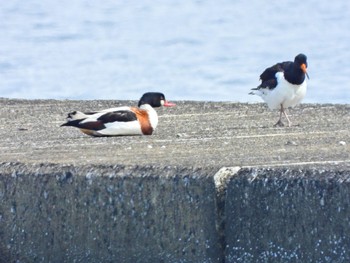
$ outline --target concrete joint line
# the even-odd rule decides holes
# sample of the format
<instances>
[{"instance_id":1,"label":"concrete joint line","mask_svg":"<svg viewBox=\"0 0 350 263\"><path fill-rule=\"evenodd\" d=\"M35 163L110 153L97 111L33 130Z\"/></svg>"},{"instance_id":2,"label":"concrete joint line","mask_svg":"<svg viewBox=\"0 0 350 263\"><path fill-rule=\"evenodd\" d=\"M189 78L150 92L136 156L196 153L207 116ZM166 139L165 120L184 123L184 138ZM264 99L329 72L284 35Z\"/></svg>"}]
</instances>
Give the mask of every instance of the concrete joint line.
<instances>
[{"instance_id":1,"label":"concrete joint line","mask_svg":"<svg viewBox=\"0 0 350 263\"><path fill-rule=\"evenodd\" d=\"M226 220L225 210L226 202L226 189L230 179L234 176L238 174L241 167L224 167L219 170L214 176L214 180L216 191L216 229L218 234L222 259L225 259L225 251L227 243L225 234Z\"/></svg>"},{"instance_id":2,"label":"concrete joint line","mask_svg":"<svg viewBox=\"0 0 350 263\"><path fill-rule=\"evenodd\" d=\"M240 168L267 168L277 167L296 166L315 165L325 165L329 164L332 165L336 165L344 163L350 163L350 159L346 160L337 160L319 161L299 162L284 162L278 163L260 164L248 166L244 166Z\"/></svg>"}]
</instances>

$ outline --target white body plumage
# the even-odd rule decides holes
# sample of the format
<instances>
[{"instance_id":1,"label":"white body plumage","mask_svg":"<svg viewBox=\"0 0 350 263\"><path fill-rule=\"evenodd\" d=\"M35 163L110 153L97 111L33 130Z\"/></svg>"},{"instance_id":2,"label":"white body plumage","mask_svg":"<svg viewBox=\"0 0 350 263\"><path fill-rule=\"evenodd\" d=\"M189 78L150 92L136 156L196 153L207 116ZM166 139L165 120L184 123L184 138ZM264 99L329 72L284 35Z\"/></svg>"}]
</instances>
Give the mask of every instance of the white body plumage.
<instances>
[{"instance_id":1,"label":"white body plumage","mask_svg":"<svg viewBox=\"0 0 350 263\"><path fill-rule=\"evenodd\" d=\"M278 84L276 88L273 89L263 88L254 91L254 95L259 95L267 104L270 109L280 109L282 104L284 108L293 107L302 101L306 94L307 88L307 83L306 78L303 83L299 85L292 84L287 81L284 77L284 72L276 72L276 76Z\"/></svg>"}]
</instances>

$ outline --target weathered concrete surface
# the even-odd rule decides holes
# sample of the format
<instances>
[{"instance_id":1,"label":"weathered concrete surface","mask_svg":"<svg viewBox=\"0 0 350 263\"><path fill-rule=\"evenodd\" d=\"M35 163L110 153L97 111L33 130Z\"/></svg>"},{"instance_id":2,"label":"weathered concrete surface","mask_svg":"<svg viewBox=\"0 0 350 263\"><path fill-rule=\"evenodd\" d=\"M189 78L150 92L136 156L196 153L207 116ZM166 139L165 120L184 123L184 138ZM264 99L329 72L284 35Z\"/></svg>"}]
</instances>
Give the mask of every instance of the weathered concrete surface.
<instances>
[{"instance_id":1,"label":"weathered concrete surface","mask_svg":"<svg viewBox=\"0 0 350 263\"><path fill-rule=\"evenodd\" d=\"M79 167L55 165L28 165L8 163L0 165L0 195L1 199L0 212L0 228L2 251L2 263L14 258L20 262L176 262L222 262L223 256L216 227L216 192L213 180L209 175L213 173L212 169L160 168L147 166L141 167L107 166L87 166Z\"/></svg>"},{"instance_id":2,"label":"weathered concrete surface","mask_svg":"<svg viewBox=\"0 0 350 263\"><path fill-rule=\"evenodd\" d=\"M236 175L232 176L228 184L226 202L226 220L225 233L227 245L226 250L226 262L350 262L350 225L349 221L350 215L350 173L346 171L328 171L316 169L301 170L295 169L279 169L242 169Z\"/></svg>"},{"instance_id":3,"label":"weathered concrete surface","mask_svg":"<svg viewBox=\"0 0 350 263\"><path fill-rule=\"evenodd\" d=\"M209 167L238 166L271 166L303 164L310 166L320 165L342 167L350 167L349 147L350 143L350 105L302 105L290 111L291 119L295 126L288 128L274 128L273 125L278 118L278 112L268 110L264 104L247 104L208 102L177 102L177 107L159 109L160 121L156 132L153 136L133 137L92 138L71 127L58 127L65 121L66 113L76 109L85 110L94 110L123 105L135 105L136 102L95 101L15 100L0 99L0 118L1 122L0 133L2 140L0 144L0 160L8 162L42 163L89 164L144 164Z\"/></svg>"},{"instance_id":4,"label":"weathered concrete surface","mask_svg":"<svg viewBox=\"0 0 350 263\"><path fill-rule=\"evenodd\" d=\"M273 128L279 113L267 110L266 105L210 102L177 102L178 106L174 108L159 109L160 121L156 134L149 136L91 138L73 128L59 127L68 112L75 110L95 110L123 105L132 105L137 102L93 101L19 100L0 99L0 142L0 263L15 260L19 262L109 262L217 262L234 262L243 258L247 262L282 262L288 257L293 261L313 259L326 262L338 255L342 259L350 259L349 254L344 253L350 232L348 228L348 180L350 169L349 145L350 141L349 105L302 105L291 111L291 120L295 125L289 128ZM305 247L301 245L302 236L304 232ZM284 229L288 231L287 235L280 233ZM244 168L222 168L237 166ZM315 256L310 256L316 248Z\"/></svg>"}]
</instances>

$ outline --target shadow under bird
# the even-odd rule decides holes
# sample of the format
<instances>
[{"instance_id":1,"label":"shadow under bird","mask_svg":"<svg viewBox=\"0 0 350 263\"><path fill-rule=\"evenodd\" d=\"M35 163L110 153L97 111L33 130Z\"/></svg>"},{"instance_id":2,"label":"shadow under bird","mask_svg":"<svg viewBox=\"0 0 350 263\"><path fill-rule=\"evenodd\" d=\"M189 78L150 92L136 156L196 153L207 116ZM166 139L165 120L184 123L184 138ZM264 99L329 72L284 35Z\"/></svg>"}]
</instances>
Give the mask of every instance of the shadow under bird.
<instances>
[{"instance_id":1,"label":"shadow under bird","mask_svg":"<svg viewBox=\"0 0 350 263\"><path fill-rule=\"evenodd\" d=\"M140 135L151 135L157 127L158 121L158 115L154 108L163 106L168 107L175 106L175 104L167 101L165 98L164 94L157 92L149 92L144 94L139 101L138 107L129 107L127 106L107 109L99 111L84 113L79 111L75 111L68 114L67 122L60 126L70 126L78 128L84 133L91 136L95 136L99 137L104 136Z\"/></svg>"},{"instance_id":2,"label":"shadow under bird","mask_svg":"<svg viewBox=\"0 0 350 263\"><path fill-rule=\"evenodd\" d=\"M280 117L278 121L274 126L283 126L282 117L284 115L288 122L288 126L291 126L291 122L285 110L286 108L296 106L305 97L307 88L306 75L308 79L309 77L307 73L307 58L305 54L300 54L295 57L294 62L289 61L278 63L266 69L260 76L261 83L258 87L253 89L249 94L260 96L267 104L271 110L276 109L280 109Z\"/></svg>"}]
</instances>

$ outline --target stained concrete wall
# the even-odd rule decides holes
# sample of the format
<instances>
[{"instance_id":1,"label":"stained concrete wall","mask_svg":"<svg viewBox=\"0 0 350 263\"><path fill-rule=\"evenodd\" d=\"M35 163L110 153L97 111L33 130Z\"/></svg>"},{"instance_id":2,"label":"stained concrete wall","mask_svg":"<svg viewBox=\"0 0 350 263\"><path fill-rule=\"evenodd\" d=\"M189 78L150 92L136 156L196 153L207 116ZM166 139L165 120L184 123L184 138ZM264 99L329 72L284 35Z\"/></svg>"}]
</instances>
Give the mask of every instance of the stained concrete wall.
<instances>
[{"instance_id":1,"label":"stained concrete wall","mask_svg":"<svg viewBox=\"0 0 350 263\"><path fill-rule=\"evenodd\" d=\"M79 167L56 165L26 165L10 163L3 163L0 167L0 242L1 262L48 262L222 262L222 255L216 227L216 192L214 182L209 175L214 172L209 169L163 168L151 166L137 167L109 166L87 166Z\"/></svg>"},{"instance_id":2,"label":"stained concrete wall","mask_svg":"<svg viewBox=\"0 0 350 263\"><path fill-rule=\"evenodd\" d=\"M0 168L0 262L202 262L350 262L350 171L327 170L307 168L280 168L268 169L244 168L200 169L176 167L87 165L81 166L49 164L37 165L26 165L19 163L1 163Z\"/></svg>"},{"instance_id":3,"label":"stained concrete wall","mask_svg":"<svg viewBox=\"0 0 350 263\"><path fill-rule=\"evenodd\" d=\"M226 225L225 232L227 245L226 262L350 262L350 171L330 171L311 169L300 170L296 169L241 169L238 174L230 179L227 190L226 203Z\"/></svg>"}]
</instances>

